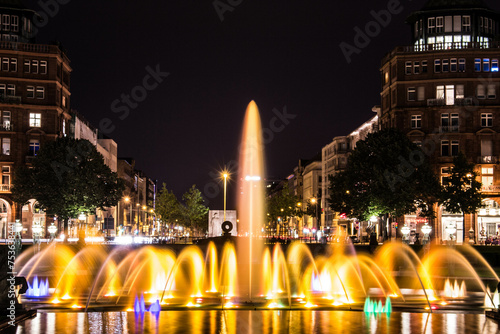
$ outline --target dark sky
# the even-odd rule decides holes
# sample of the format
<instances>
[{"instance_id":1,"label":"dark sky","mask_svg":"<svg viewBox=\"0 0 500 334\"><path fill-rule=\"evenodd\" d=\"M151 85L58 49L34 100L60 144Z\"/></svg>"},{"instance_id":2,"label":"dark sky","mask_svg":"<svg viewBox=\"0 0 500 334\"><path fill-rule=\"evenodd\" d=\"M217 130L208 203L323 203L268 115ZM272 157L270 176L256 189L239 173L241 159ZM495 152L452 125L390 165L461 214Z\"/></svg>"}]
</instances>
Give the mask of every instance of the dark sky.
<instances>
[{"instance_id":1,"label":"dark sky","mask_svg":"<svg viewBox=\"0 0 500 334\"><path fill-rule=\"evenodd\" d=\"M194 183L204 193L213 209L223 208L221 196L214 197L212 174L236 159L242 122L247 104L253 99L259 106L264 127L269 128L274 115L273 109L295 115L283 129L276 131L266 147L268 178L283 178L291 174L299 158L311 158L336 136L346 135L373 115L372 107L379 104L379 68L382 57L396 46L410 44L409 28L404 22L411 12L421 8L427 0L400 0L401 13L392 16L389 24L348 64L338 45L342 42L353 44L355 26L363 29L373 18L369 12L385 9L392 0L349 1L245 0L221 0L220 3L240 4L223 14L223 22L215 9L213 0L142 1L114 0L74 0L60 7L38 34L39 42L60 41L66 50L72 65L72 106L98 127L101 119L110 119L115 127L110 136L117 142L120 157L135 157L138 168L146 172L148 176L163 182L179 196ZM114 113L111 106L114 101L143 83L148 66L171 74L121 120L124 112ZM23 0L28 7L37 11L44 11L37 0ZM486 1L493 9L500 11L499 1ZM229 208L235 203L229 195ZM234 190L236 181L228 186Z\"/></svg>"}]
</instances>

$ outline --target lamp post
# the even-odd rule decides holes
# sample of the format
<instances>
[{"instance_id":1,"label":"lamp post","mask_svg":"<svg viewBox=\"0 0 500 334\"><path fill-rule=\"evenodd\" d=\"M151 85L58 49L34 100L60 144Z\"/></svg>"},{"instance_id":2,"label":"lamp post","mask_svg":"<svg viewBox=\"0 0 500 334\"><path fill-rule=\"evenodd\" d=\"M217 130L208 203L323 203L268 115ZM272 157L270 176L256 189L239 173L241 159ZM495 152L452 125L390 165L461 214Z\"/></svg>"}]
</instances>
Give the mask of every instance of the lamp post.
<instances>
[{"instance_id":1,"label":"lamp post","mask_svg":"<svg viewBox=\"0 0 500 334\"><path fill-rule=\"evenodd\" d=\"M223 217L224 223L226 220L226 204L227 186L227 180L229 176L229 174L225 171L222 176L223 176L224 182L224 206Z\"/></svg>"},{"instance_id":2,"label":"lamp post","mask_svg":"<svg viewBox=\"0 0 500 334\"><path fill-rule=\"evenodd\" d=\"M315 198L311 198L311 203L315 205L315 218L313 226L314 229L318 229L318 206L317 199Z\"/></svg>"},{"instance_id":3,"label":"lamp post","mask_svg":"<svg viewBox=\"0 0 500 334\"><path fill-rule=\"evenodd\" d=\"M57 232L57 227L53 224L55 223L51 223L51 224L47 229L50 235L50 241L53 241L55 239L55 235Z\"/></svg>"},{"instance_id":4,"label":"lamp post","mask_svg":"<svg viewBox=\"0 0 500 334\"><path fill-rule=\"evenodd\" d=\"M430 234L432 231L432 227L426 222L422 227L421 229L424 234L423 240L423 244L426 245L430 240Z\"/></svg>"},{"instance_id":5,"label":"lamp post","mask_svg":"<svg viewBox=\"0 0 500 334\"><path fill-rule=\"evenodd\" d=\"M450 238L450 244L453 244L455 235L454 235L456 231L456 227L450 223L445 229L445 230L448 234Z\"/></svg>"},{"instance_id":6,"label":"lamp post","mask_svg":"<svg viewBox=\"0 0 500 334\"><path fill-rule=\"evenodd\" d=\"M40 248L40 239L42 231L43 230L40 224L40 222L33 222L32 228L33 238L33 242L35 253L39 252Z\"/></svg>"},{"instance_id":7,"label":"lamp post","mask_svg":"<svg viewBox=\"0 0 500 334\"><path fill-rule=\"evenodd\" d=\"M410 227L409 227L405 224L401 229L401 231L403 235L403 243L408 244L409 244L409 241Z\"/></svg>"}]
</instances>

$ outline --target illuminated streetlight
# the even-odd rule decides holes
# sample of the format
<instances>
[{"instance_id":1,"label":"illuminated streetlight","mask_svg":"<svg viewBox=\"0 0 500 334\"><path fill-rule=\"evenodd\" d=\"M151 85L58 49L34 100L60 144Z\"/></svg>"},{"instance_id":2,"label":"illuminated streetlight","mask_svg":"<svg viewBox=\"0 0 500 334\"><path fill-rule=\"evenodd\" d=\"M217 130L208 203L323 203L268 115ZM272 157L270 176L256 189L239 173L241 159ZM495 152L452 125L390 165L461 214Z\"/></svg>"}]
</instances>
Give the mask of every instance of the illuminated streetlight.
<instances>
[{"instance_id":1,"label":"illuminated streetlight","mask_svg":"<svg viewBox=\"0 0 500 334\"><path fill-rule=\"evenodd\" d=\"M223 176L224 184L224 206L223 217L224 223L226 220L226 204L227 186L227 180L229 176L229 174L227 171L223 171L222 178Z\"/></svg>"},{"instance_id":2,"label":"illuminated streetlight","mask_svg":"<svg viewBox=\"0 0 500 334\"><path fill-rule=\"evenodd\" d=\"M429 236L432 231L432 227L426 222L422 227L421 229L424 234L423 243L426 244L427 244L429 240Z\"/></svg>"},{"instance_id":3,"label":"illuminated streetlight","mask_svg":"<svg viewBox=\"0 0 500 334\"><path fill-rule=\"evenodd\" d=\"M410 229L406 224L401 228L401 231L403 235L403 243L409 243L409 239Z\"/></svg>"}]
</instances>

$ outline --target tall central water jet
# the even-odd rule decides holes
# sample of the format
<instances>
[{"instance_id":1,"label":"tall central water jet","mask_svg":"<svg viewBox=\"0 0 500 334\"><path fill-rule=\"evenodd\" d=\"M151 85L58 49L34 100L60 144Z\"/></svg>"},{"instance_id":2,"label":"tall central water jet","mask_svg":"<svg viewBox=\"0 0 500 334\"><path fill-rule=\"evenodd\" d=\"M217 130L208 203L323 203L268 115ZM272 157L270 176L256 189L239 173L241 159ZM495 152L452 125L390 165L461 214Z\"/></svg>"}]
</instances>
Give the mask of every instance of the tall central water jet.
<instances>
[{"instance_id":1,"label":"tall central water jet","mask_svg":"<svg viewBox=\"0 0 500 334\"><path fill-rule=\"evenodd\" d=\"M238 257L240 259L240 277L242 277L240 288L240 296L246 296L251 300L260 280L256 280L254 267L261 261L262 249L262 243L258 237L261 231L265 217L264 204L264 151L261 122L258 108L255 102L251 101L247 108L242 133L239 162L238 207L238 216L239 220L238 229L239 234L247 237L238 242Z\"/></svg>"}]
</instances>

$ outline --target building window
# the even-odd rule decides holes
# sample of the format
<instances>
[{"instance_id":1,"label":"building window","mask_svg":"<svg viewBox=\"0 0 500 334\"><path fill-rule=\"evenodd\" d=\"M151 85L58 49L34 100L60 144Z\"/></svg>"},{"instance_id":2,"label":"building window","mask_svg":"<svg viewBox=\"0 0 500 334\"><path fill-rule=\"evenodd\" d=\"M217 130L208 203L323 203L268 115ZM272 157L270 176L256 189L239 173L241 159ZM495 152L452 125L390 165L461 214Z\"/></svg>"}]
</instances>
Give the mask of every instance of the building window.
<instances>
[{"instance_id":1,"label":"building window","mask_svg":"<svg viewBox=\"0 0 500 334\"><path fill-rule=\"evenodd\" d=\"M449 183L449 179L451 175L451 168L449 167L442 167L441 170L441 181L442 185L445 185Z\"/></svg>"},{"instance_id":2,"label":"building window","mask_svg":"<svg viewBox=\"0 0 500 334\"><path fill-rule=\"evenodd\" d=\"M437 33L436 32L436 20L433 16L432 18L428 18L428 33L433 34Z\"/></svg>"},{"instance_id":3,"label":"building window","mask_svg":"<svg viewBox=\"0 0 500 334\"><path fill-rule=\"evenodd\" d=\"M27 86L27 98L35 98L35 87L33 86Z\"/></svg>"},{"instance_id":4,"label":"building window","mask_svg":"<svg viewBox=\"0 0 500 334\"><path fill-rule=\"evenodd\" d=\"M4 57L3 59L2 57L2 71L7 72L9 71L9 62L10 64L9 58Z\"/></svg>"},{"instance_id":5,"label":"building window","mask_svg":"<svg viewBox=\"0 0 500 334\"><path fill-rule=\"evenodd\" d=\"M442 72L449 72L449 60L447 59L443 59L442 64Z\"/></svg>"},{"instance_id":6,"label":"building window","mask_svg":"<svg viewBox=\"0 0 500 334\"><path fill-rule=\"evenodd\" d=\"M458 71L461 72L465 72L466 70L466 60L462 58L460 60L459 58Z\"/></svg>"},{"instance_id":7,"label":"building window","mask_svg":"<svg viewBox=\"0 0 500 334\"><path fill-rule=\"evenodd\" d=\"M11 58L10 61L10 71L13 72L17 72L17 58Z\"/></svg>"},{"instance_id":8,"label":"building window","mask_svg":"<svg viewBox=\"0 0 500 334\"><path fill-rule=\"evenodd\" d=\"M498 59L492 59L491 66L491 72L498 72L499 70L499 68Z\"/></svg>"},{"instance_id":9,"label":"building window","mask_svg":"<svg viewBox=\"0 0 500 334\"><path fill-rule=\"evenodd\" d=\"M30 60L25 60L24 63L24 67L23 65L24 71L24 73L30 73L31 65L31 64Z\"/></svg>"},{"instance_id":10,"label":"building window","mask_svg":"<svg viewBox=\"0 0 500 334\"><path fill-rule=\"evenodd\" d=\"M442 33L443 31L444 22L444 18L442 17L437 17L436 20L436 32L438 33Z\"/></svg>"},{"instance_id":11,"label":"building window","mask_svg":"<svg viewBox=\"0 0 500 334\"><path fill-rule=\"evenodd\" d=\"M485 187L492 186L494 182L494 169L491 167L482 167L481 170L481 182L483 187Z\"/></svg>"},{"instance_id":12,"label":"building window","mask_svg":"<svg viewBox=\"0 0 500 334\"><path fill-rule=\"evenodd\" d=\"M14 15L12 15L11 18L11 28L13 32L18 32L19 28L19 17Z\"/></svg>"},{"instance_id":13,"label":"building window","mask_svg":"<svg viewBox=\"0 0 500 334\"><path fill-rule=\"evenodd\" d=\"M496 85L494 84L489 84L487 87L487 98L490 99L496 99Z\"/></svg>"},{"instance_id":14,"label":"building window","mask_svg":"<svg viewBox=\"0 0 500 334\"><path fill-rule=\"evenodd\" d=\"M47 61L40 61L40 74L47 74Z\"/></svg>"},{"instance_id":15,"label":"building window","mask_svg":"<svg viewBox=\"0 0 500 334\"><path fill-rule=\"evenodd\" d=\"M465 98L464 85L456 85L456 99L463 99Z\"/></svg>"},{"instance_id":16,"label":"building window","mask_svg":"<svg viewBox=\"0 0 500 334\"><path fill-rule=\"evenodd\" d=\"M421 62L422 68L422 73L427 73L427 60Z\"/></svg>"},{"instance_id":17,"label":"building window","mask_svg":"<svg viewBox=\"0 0 500 334\"><path fill-rule=\"evenodd\" d=\"M444 113L442 114L441 115L441 132L458 132L459 126L459 114L457 113L447 114L449 113Z\"/></svg>"},{"instance_id":18,"label":"building window","mask_svg":"<svg viewBox=\"0 0 500 334\"><path fill-rule=\"evenodd\" d=\"M425 88L424 86L420 86L419 88L418 86L418 90L417 97L418 101L424 101L425 99Z\"/></svg>"},{"instance_id":19,"label":"building window","mask_svg":"<svg viewBox=\"0 0 500 334\"><path fill-rule=\"evenodd\" d=\"M481 70L481 60L480 58L476 58L475 61L475 72L480 72Z\"/></svg>"},{"instance_id":20,"label":"building window","mask_svg":"<svg viewBox=\"0 0 500 334\"><path fill-rule=\"evenodd\" d=\"M6 94L6 85L4 84L0 84L0 96L4 97Z\"/></svg>"},{"instance_id":21,"label":"building window","mask_svg":"<svg viewBox=\"0 0 500 334\"><path fill-rule=\"evenodd\" d=\"M457 140L452 140L451 143L451 155L454 156L458 156L459 150L459 141Z\"/></svg>"},{"instance_id":22,"label":"building window","mask_svg":"<svg viewBox=\"0 0 500 334\"><path fill-rule=\"evenodd\" d=\"M450 71L452 72L456 72L457 70L457 59L451 59L450 62Z\"/></svg>"},{"instance_id":23,"label":"building window","mask_svg":"<svg viewBox=\"0 0 500 334\"><path fill-rule=\"evenodd\" d=\"M6 14L2 15L2 30L5 31L10 31L10 15L4 15Z\"/></svg>"},{"instance_id":24,"label":"building window","mask_svg":"<svg viewBox=\"0 0 500 334\"><path fill-rule=\"evenodd\" d=\"M471 30L470 16L462 16L462 31L465 32L470 32Z\"/></svg>"},{"instance_id":25,"label":"building window","mask_svg":"<svg viewBox=\"0 0 500 334\"><path fill-rule=\"evenodd\" d=\"M2 116L2 125L4 130L10 130L11 126L11 112L9 111L3 111Z\"/></svg>"},{"instance_id":26,"label":"building window","mask_svg":"<svg viewBox=\"0 0 500 334\"><path fill-rule=\"evenodd\" d=\"M32 60L31 68L32 72L33 73L38 74L39 67L39 63L38 60Z\"/></svg>"},{"instance_id":27,"label":"building window","mask_svg":"<svg viewBox=\"0 0 500 334\"><path fill-rule=\"evenodd\" d=\"M2 154L5 155L10 155L11 138L2 138Z\"/></svg>"},{"instance_id":28,"label":"building window","mask_svg":"<svg viewBox=\"0 0 500 334\"><path fill-rule=\"evenodd\" d=\"M416 99L416 88L412 87L407 89L407 97L408 101L415 101Z\"/></svg>"},{"instance_id":29,"label":"building window","mask_svg":"<svg viewBox=\"0 0 500 334\"><path fill-rule=\"evenodd\" d=\"M421 128L422 116L420 115L412 115L411 118L411 128L414 129L419 129Z\"/></svg>"},{"instance_id":30,"label":"building window","mask_svg":"<svg viewBox=\"0 0 500 334\"><path fill-rule=\"evenodd\" d=\"M490 70L490 59L488 58L484 58L483 61L483 71L485 72L489 72Z\"/></svg>"},{"instance_id":31,"label":"building window","mask_svg":"<svg viewBox=\"0 0 500 334\"><path fill-rule=\"evenodd\" d=\"M7 96L15 96L16 90L16 86L13 84L8 84L7 87Z\"/></svg>"},{"instance_id":32,"label":"building window","mask_svg":"<svg viewBox=\"0 0 500 334\"><path fill-rule=\"evenodd\" d=\"M37 86L36 89L36 98L39 99L44 99L45 88L43 87Z\"/></svg>"},{"instance_id":33,"label":"building window","mask_svg":"<svg viewBox=\"0 0 500 334\"><path fill-rule=\"evenodd\" d=\"M40 144L39 140L30 140L29 147L29 155L32 156L36 156L40 148Z\"/></svg>"},{"instance_id":34,"label":"building window","mask_svg":"<svg viewBox=\"0 0 500 334\"><path fill-rule=\"evenodd\" d=\"M435 60L434 71L436 73L440 73L441 71L441 60L437 59Z\"/></svg>"},{"instance_id":35,"label":"building window","mask_svg":"<svg viewBox=\"0 0 500 334\"><path fill-rule=\"evenodd\" d=\"M491 113L482 113L481 116L481 127L492 127L493 114Z\"/></svg>"},{"instance_id":36,"label":"building window","mask_svg":"<svg viewBox=\"0 0 500 334\"><path fill-rule=\"evenodd\" d=\"M30 117L29 121L30 127L41 127L41 114L39 113L30 113Z\"/></svg>"},{"instance_id":37,"label":"building window","mask_svg":"<svg viewBox=\"0 0 500 334\"><path fill-rule=\"evenodd\" d=\"M477 87L477 98L480 99L485 99L486 95L485 86L481 84L480 83Z\"/></svg>"},{"instance_id":38,"label":"building window","mask_svg":"<svg viewBox=\"0 0 500 334\"><path fill-rule=\"evenodd\" d=\"M441 143L441 156L446 157L450 155L449 146L449 141L447 140L442 140Z\"/></svg>"},{"instance_id":39,"label":"building window","mask_svg":"<svg viewBox=\"0 0 500 334\"><path fill-rule=\"evenodd\" d=\"M405 73L406 75L410 75L412 72L412 62L406 62L405 65Z\"/></svg>"},{"instance_id":40,"label":"building window","mask_svg":"<svg viewBox=\"0 0 500 334\"><path fill-rule=\"evenodd\" d=\"M419 74L420 72L420 63L419 61L415 61L413 65L413 73L415 74Z\"/></svg>"},{"instance_id":41,"label":"building window","mask_svg":"<svg viewBox=\"0 0 500 334\"><path fill-rule=\"evenodd\" d=\"M442 86L442 85L436 87L436 99L440 100L444 100L446 105L454 105L455 103L455 87L454 85L450 85Z\"/></svg>"}]
</instances>

